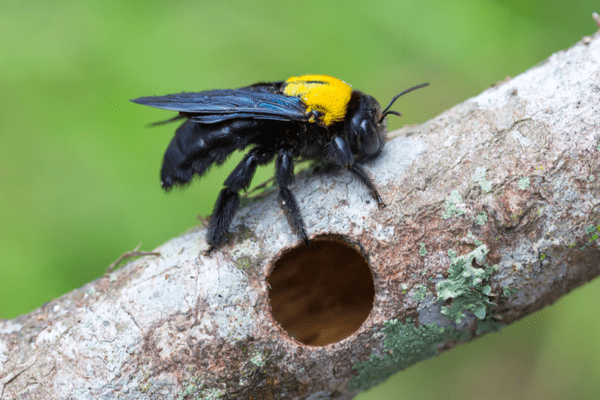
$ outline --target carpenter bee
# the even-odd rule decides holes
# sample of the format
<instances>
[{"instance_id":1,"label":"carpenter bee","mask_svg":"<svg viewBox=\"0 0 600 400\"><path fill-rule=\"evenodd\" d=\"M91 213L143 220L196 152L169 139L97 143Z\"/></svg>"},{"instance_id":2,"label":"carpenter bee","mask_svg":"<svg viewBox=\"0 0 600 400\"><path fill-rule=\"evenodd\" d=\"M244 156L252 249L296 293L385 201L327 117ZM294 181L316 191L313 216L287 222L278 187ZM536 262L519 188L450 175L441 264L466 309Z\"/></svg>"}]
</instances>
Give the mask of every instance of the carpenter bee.
<instances>
[{"instance_id":1,"label":"carpenter bee","mask_svg":"<svg viewBox=\"0 0 600 400\"><path fill-rule=\"evenodd\" d=\"M386 118L387 114L402 115L389 109L396 99L409 92L429 84L422 84L406 90L394 97L383 111L376 99L352 88L342 80L324 75L304 75L277 82L261 83L237 89L213 90L195 93L184 93L162 96L141 97L130 101L135 103L180 112L176 117L158 124L181 119L186 120L177 130L166 151L161 170L161 185L167 192L174 186L187 186L195 175L203 176L213 164L220 165L236 150L252 147L225 181L214 208L207 232L208 254L221 244L239 206L241 189L248 189L257 167L275 160L275 175L279 190L279 200L293 231L308 244L306 229L296 200L290 189L294 176L294 161L309 160L349 170L364 184L380 207L384 204L377 190L361 164L373 159L381 153L386 139Z\"/></svg>"}]
</instances>

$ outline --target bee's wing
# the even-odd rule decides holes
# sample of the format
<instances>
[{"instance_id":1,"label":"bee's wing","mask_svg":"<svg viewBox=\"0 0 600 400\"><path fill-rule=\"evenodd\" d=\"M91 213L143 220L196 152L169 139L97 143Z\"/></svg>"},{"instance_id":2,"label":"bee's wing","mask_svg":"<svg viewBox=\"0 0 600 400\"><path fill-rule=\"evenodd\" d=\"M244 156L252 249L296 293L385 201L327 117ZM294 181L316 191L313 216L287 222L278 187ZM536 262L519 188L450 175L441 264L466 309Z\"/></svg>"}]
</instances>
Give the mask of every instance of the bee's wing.
<instances>
[{"instance_id":1,"label":"bee's wing","mask_svg":"<svg viewBox=\"0 0 600 400\"><path fill-rule=\"evenodd\" d=\"M306 115L306 107L300 98L288 96L259 88L247 87L249 88L216 90L194 93L184 93L162 96L141 97L130 101L135 103L184 113L187 118L196 122L210 124L238 118L248 118L287 121L308 121L311 115Z\"/></svg>"}]
</instances>

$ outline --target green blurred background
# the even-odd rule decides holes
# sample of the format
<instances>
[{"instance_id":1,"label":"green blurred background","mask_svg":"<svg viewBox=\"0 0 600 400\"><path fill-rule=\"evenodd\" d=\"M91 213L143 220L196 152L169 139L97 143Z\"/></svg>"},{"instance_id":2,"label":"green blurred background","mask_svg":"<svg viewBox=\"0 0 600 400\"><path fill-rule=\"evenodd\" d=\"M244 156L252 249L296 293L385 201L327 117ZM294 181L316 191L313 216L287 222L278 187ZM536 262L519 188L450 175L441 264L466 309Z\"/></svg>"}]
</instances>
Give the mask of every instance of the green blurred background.
<instances>
[{"instance_id":1,"label":"green blurred background","mask_svg":"<svg viewBox=\"0 0 600 400\"><path fill-rule=\"evenodd\" d=\"M208 215L232 164L217 169L185 191L161 192L158 175L162 156L177 124L145 129L147 123L168 118L174 114L129 103L128 99L141 96L232 87L308 73L328 74L341 78L385 103L402 89L427 81L432 85L400 100L394 107L405 115L390 120L391 129L410 123L423 122L509 76L515 76L597 30L590 14L600 10L598 2L455 1L276 2L92 1L0 1L0 304L0 318L12 318L101 276L110 263L142 241L142 249L150 250L198 223L196 215ZM363 394L358 399L600 399L600 281L596 280L525 320L414 367ZM257 183L271 175L271 168L265 168L254 178Z\"/></svg>"}]
</instances>

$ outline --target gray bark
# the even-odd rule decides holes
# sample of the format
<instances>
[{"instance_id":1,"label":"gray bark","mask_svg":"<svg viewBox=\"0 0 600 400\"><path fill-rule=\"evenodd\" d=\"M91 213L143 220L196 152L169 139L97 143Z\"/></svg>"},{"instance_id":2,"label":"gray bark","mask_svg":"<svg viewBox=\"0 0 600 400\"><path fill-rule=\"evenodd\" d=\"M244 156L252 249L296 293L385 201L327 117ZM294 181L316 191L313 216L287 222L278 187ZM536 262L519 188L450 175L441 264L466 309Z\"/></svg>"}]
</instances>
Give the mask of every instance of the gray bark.
<instances>
[{"instance_id":1,"label":"gray bark","mask_svg":"<svg viewBox=\"0 0 600 400\"><path fill-rule=\"evenodd\" d=\"M408 126L394 133L382 156L367 167L388 207L378 208L365 188L349 174L301 176L294 188L311 238L324 237L347 242L366 256L376 286L373 307L365 322L348 337L325 346L307 346L290 337L273 319L266 280L274 263L286 250L300 245L287 223L273 194L239 211L227 243L207 259L203 228L195 229L157 248L161 255L144 257L14 320L0 321L0 396L4 399L103 399L119 398L136 399L175 398L306 399L348 398L397 371L465 341L519 319L547 305L600 273L598 229L600 222L600 38L595 36L553 56L520 76L504 82L418 126Z\"/></svg>"}]
</instances>

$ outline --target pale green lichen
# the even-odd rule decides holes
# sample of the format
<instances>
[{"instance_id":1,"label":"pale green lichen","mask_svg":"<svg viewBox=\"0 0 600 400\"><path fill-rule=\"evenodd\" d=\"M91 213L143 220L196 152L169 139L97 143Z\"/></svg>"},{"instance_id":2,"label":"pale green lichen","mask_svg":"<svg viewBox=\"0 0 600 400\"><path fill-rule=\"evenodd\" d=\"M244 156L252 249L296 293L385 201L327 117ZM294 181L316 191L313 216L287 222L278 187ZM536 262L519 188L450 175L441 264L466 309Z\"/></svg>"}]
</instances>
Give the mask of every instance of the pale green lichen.
<instances>
[{"instance_id":1,"label":"pale green lichen","mask_svg":"<svg viewBox=\"0 0 600 400\"><path fill-rule=\"evenodd\" d=\"M472 178L473 181L479 183L480 186L483 192L487 193L491 191L492 190L492 186L490 182L486 180L486 174L487 176L486 168L482 167L477 167L474 175Z\"/></svg>"},{"instance_id":2,"label":"pale green lichen","mask_svg":"<svg viewBox=\"0 0 600 400\"><path fill-rule=\"evenodd\" d=\"M178 393L178 400L190 399L194 399L198 398L198 395L202 389L204 385L204 381L199 376L195 376L189 381L184 381L182 385L186 385L184 389Z\"/></svg>"},{"instance_id":3,"label":"pale green lichen","mask_svg":"<svg viewBox=\"0 0 600 400\"><path fill-rule=\"evenodd\" d=\"M242 256L236 260L234 265L239 269L245 271L249 271L249 269L255 264L250 256L244 255L246 256Z\"/></svg>"},{"instance_id":4,"label":"pale green lichen","mask_svg":"<svg viewBox=\"0 0 600 400\"><path fill-rule=\"evenodd\" d=\"M261 354L259 353L255 353L253 357L250 360L253 364L259 367L263 367L265 364L265 362Z\"/></svg>"},{"instance_id":5,"label":"pale green lichen","mask_svg":"<svg viewBox=\"0 0 600 400\"><path fill-rule=\"evenodd\" d=\"M198 388L196 385L192 384L191 384L187 386L186 387L183 391L179 393L179 397L180 399L184 399L186 397L194 395L197 392Z\"/></svg>"},{"instance_id":6,"label":"pale green lichen","mask_svg":"<svg viewBox=\"0 0 600 400\"><path fill-rule=\"evenodd\" d=\"M518 185L518 187L522 190L527 190L530 186L530 179L527 177L523 177L519 180Z\"/></svg>"},{"instance_id":7,"label":"pale green lichen","mask_svg":"<svg viewBox=\"0 0 600 400\"><path fill-rule=\"evenodd\" d=\"M223 390L215 388L210 388L212 389L207 389L201 392L198 398L198 400L216 400L221 398L225 393Z\"/></svg>"},{"instance_id":8,"label":"pale green lichen","mask_svg":"<svg viewBox=\"0 0 600 400\"><path fill-rule=\"evenodd\" d=\"M348 390L366 389L382 382L395 373L421 361L431 358L438 354L438 345L451 341L466 341L471 337L471 333L458 331L451 328L440 328L434 323L415 327L407 317L406 324L393 319L384 323L385 327L380 331L385 334L384 345L385 351L380 355L372 354L368 360L356 363L352 368L358 370L358 374L348 385Z\"/></svg>"},{"instance_id":9,"label":"pale green lichen","mask_svg":"<svg viewBox=\"0 0 600 400\"><path fill-rule=\"evenodd\" d=\"M445 201L445 211L442 215L442 218L449 219L455 216L460 216L466 213L465 211L457 207L459 205L464 202L458 191L459 190L453 190L450 195Z\"/></svg>"},{"instance_id":10,"label":"pale green lichen","mask_svg":"<svg viewBox=\"0 0 600 400\"><path fill-rule=\"evenodd\" d=\"M419 255L422 257L423 257L428 254L428 253L425 247L425 243L420 243Z\"/></svg>"},{"instance_id":11,"label":"pale green lichen","mask_svg":"<svg viewBox=\"0 0 600 400\"><path fill-rule=\"evenodd\" d=\"M472 239L476 246L480 246L484 243L483 242L476 238L472 233L473 232L468 231L467 236L467 238Z\"/></svg>"},{"instance_id":12,"label":"pale green lichen","mask_svg":"<svg viewBox=\"0 0 600 400\"><path fill-rule=\"evenodd\" d=\"M514 288L509 287L511 286L503 286L502 289L503 296L507 298L515 294L518 291Z\"/></svg>"},{"instance_id":13,"label":"pale green lichen","mask_svg":"<svg viewBox=\"0 0 600 400\"><path fill-rule=\"evenodd\" d=\"M592 224L585 227L585 233L588 235L592 235L588 240L583 247L580 248L580 250L585 250L587 247L592 245L599 237L598 231L599 233L600 231L600 225L596 225Z\"/></svg>"},{"instance_id":14,"label":"pale green lichen","mask_svg":"<svg viewBox=\"0 0 600 400\"><path fill-rule=\"evenodd\" d=\"M178 393L178 400L192 399L201 400L216 400L221 398L225 395L225 391L217 388L209 388L203 389L204 383L195 376L194 383L189 383L184 389L184 390Z\"/></svg>"},{"instance_id":15,"label":"pale green lichen","mask_svg":"<svg viewBox=\"0 0 600 400\"><path fill-rule=\"evenodd\" d=\"M413 295L412 296L413 299L418 302L422 302L424 300L427 293L427 287L423 285L419 285L414 291Z\"/></svg>"},{"instance_id":16,"label":"pale green lichen","mask_svg":"<svg viewBox=\"0 0 600 400\"><path fill-rule=\"evenodd\" d=\"M476 225L485 225L485 224L487 221L488 220L486 212L481 212L476 215L475 222Z\"/></svg>"},{"instance_id":17,"label":"pale green lichen","mask_svg":"<svg viewBox=\"0 0 600 400\"><path fill-rule=\"evenodd\" d=\"M487 308L496 304L489 300L489 295L491 291L491 286L483 284L483 281L488 280L493 273L498 270L497 266L491 267L486 265L482 268L476 268L472 266L474 260L481 265L489 251L485 245L481 245L467 254L459 256L452 250L448 250L451 260L448 278L435 286L438 292L438 301L443 302L451 298L453 303L448 307L442 307L441 313L456 323L460 323L464 315L463 311L470 311L479 319L485 319Z\"/></svg>"}]
</instances>

